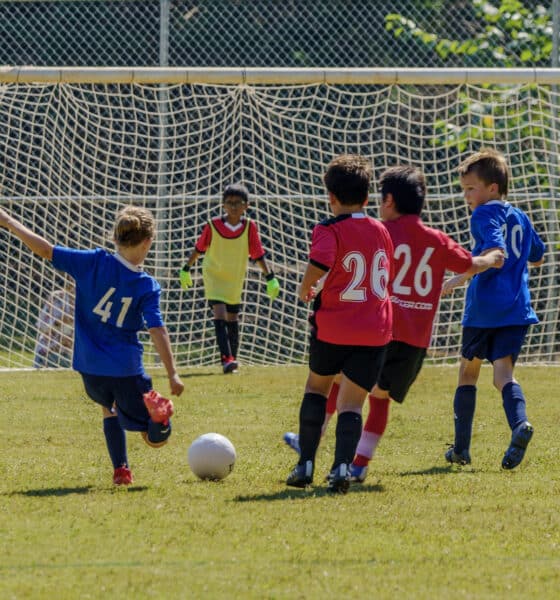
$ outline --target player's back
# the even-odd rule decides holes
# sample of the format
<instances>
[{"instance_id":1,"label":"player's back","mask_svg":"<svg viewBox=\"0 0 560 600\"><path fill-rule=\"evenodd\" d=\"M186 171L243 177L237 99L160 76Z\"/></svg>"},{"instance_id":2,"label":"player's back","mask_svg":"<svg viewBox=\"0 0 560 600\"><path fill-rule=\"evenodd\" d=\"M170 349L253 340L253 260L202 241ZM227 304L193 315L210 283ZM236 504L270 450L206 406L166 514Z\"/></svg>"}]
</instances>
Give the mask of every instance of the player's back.
<instances>
[{"instance_id":1,"label":"player's back","mask_svg":"<svg viewBox=\"0 0 560 600\"><path fill-rule=\"evenodd\" d=\"M393 306L393 339L420 347L428 347L430 342L433 322L439 302L442 286L446 270L461 273L469 269L472 263L471 254L443 232L426 226L418 215L401 215L398 219L383 222L389 232L394 246L394 260L395 276L391 285L391 298Z\"/></svg>"},{"instance_id":2,"label":"player's back","mask_svg":"<svg viewBox=\"0 0 560 600\"><path fill-rule=\"evenodd\" d=\"M391 258L393 247L388 233L379 222L361 213L350 215L343 215L323 221L314 229L314 248L309 259L329 269L322 289L314 306L318 339L335 344L377 346L386 344L390 340L392 325L392 312L387 288L391 273Z\"/></svg>"},{"instance_id":3,"label":"player's back","mask_svg":"<svg viewBox=\"0 0 560 600\"><path fill-rule=\"evenodd\" d=\"M56 247L52 258L54 266L67 272L76 280L74 368L81 372L99 375L126 376L143 373L142 358L142 347L138 340L137 332L146 326L155 327L163 324L159 310L160 286L153 278L118 255L114 255L102 249L82 251Z\"/></svg>"}]
</instances>

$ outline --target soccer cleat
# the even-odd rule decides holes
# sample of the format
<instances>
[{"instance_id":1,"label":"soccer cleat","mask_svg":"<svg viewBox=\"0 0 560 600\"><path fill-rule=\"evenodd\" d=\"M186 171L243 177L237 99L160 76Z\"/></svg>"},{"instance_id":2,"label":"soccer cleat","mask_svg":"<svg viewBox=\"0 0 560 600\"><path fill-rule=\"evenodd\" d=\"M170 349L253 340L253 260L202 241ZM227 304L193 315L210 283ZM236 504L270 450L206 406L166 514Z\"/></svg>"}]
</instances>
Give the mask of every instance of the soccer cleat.
<instances>
[{"instance_id":1,"label":"soccer cleat","mask_svg":"<svg viewBox=\"0 0 560 600\"><path fill-rule=\"evenodd\" d=\"M156 423L161 423L165 424L169 422L169 418L173 415L174 411L173 402L170 400L161 396L155 389L143 394L144 403L152 421Z\"/></svg>"},{"instance_id":2,"label":"soccer cleat","mask_svg":"<svg viewBox=\"0 0 560 600\"><path fill-rule=\"evenodd\" d=\"M301 453L299 442L299 435L293 432L286 432L283 437L284 442L292 449L299 454Z\"/></svg>"},{"instance_id":3,"label":"soccer cleat","mask_svg":"<svg viewBox=\"0 0 560 600\"><path fill-rule=\"evenodd\" d=\"M350 482L362 483L365 481L367 474L368 470L368 466L358 466L352 463L349 470L350 472Z\"/></svg>"},{"instance_id":4,"label":"soccer cleat","mask_svg":"<svg viewBox=\"0 0 560 600\"><path fill-rule=\"evenodd\" d=\"M130 485L133 481L133 476L131 470L127 466L123 465L124 466L119 467L114 470L113 481L114 485Z\"/></svg>"},{"instance_id":5,"label":"soccer cleat","mask_svg":"<svg viewBox=\"0 0 560 600\"><path fill-rule=\"evenodd\" d=\"M533 435L534 431L533 427L529 422L525 421L518 426L513 430L510 444L504 455L502 462L502 468L507 469L512 469L516 467L522 462L528 445Z\"/></svg>"},{"instance_id":6,"label":"soccer cleat","mask_svg":"<svg viewBox=\"0 0 560 600\"><path fill-rule=\"evenodd\" d=\"M328 482L327 491L333 493L339 493L344 494L348 491L350 484L350 465L343 463L332 469L328 477Z\"/></svg>"},{"instance_id":7,"label":"soccer cleat","mask_svg":"<svg viewBox=\"0 0 560 600\"><path fill-rule=\"evenodd\" d=\"M234 357L230 355L231 356L227 356L223 355L222 358L222 366L224 374L231 373L235 373L238 368L238 364Z\"/></svg>"},{"instance_id":8,"label":"soccer cleat","mask_svg":"<svg viewBox=\"0 0 560 600\"><path fill-rule=\"evenodd\" d=\"M458 464L463 466L471 463L471 458L469 453L466 449L460 452L461 453L456 453L454 446L450 446L445 455L446 462Z\"/></svg>"},{"instance_id":9,"label":"soccer cleat","mask_svg":"<svg viewBox=\"0 0 560 600\"><path fill-rule=\"evenodd\" d=\"M286 480L286 485L294 487L303 488L311 484L313 479L313 462L309 460L300 466L300 464L296 465Z\"/></svg>"}]
</instances>

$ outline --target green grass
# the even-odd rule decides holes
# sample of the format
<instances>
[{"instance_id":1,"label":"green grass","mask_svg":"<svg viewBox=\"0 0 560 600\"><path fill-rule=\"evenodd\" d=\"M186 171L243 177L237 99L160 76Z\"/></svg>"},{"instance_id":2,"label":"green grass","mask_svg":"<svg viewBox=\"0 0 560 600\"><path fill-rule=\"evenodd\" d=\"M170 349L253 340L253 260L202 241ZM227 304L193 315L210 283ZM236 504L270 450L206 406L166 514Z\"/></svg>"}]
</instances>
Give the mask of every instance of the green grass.
<instances>
[{"instance_id":1,"label":"green grass","mask_svg":"<svg viewBox=\"0 0 560 600\"><path fill-rule=\"evenodd\" d=\"M295 428L306 372L305 368L243 368L237 376L222 376L216 368L185 371L186 392L177 402L171 443L158 451L145 446L138 434L129 434L129 455L136 482L129 488L114 488L101 426L101 410L85 397L79 376L70 372L28 372L0 373L0 549L0 598L163 598L470 598L556 598L560 587L559 437L560 405L555 391L559 370L553 367L519 367L516 372L528 398L529 414L536 432L523 465L508 473L499 468L510 437L498 394L491 386L491 370L485 369L481 377L472 449L472 467L447 466L442 456L453 437L452 399L457 375L455 368L426 366L403 406L392 405L389 427L364 485L352 487L346 496L328 497L322 478L331 465L335 426L330 427L318 455L315 485L308 490L291 490L283 484L296 456L282 442L283 431ZM214 430L231 438L239 455L233 474L219 483L197 481L186 464L187 447L196 436ZM166 392L166 380L157 372L155 386Z\"/></svg>"}]
</instances>

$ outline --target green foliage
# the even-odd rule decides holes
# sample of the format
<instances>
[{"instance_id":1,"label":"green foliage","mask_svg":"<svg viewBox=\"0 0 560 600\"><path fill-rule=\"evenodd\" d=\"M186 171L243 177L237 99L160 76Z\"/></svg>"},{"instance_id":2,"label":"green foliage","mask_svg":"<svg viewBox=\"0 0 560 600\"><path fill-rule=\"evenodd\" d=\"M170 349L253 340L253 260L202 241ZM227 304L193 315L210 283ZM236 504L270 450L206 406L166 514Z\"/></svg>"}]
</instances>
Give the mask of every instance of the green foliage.
<instances>
[{"instance_id":1,"label":"green foliage","mask_svg":"<svg viewBox=\"0 0 560 600\"><path fill-rule=\"evenodd\" d=\"M346 496L328 497L323 479L333 455L334 425L330 427L318 453L315 485L308 490L287 489L284 480L297 458L281 441L283 432L295 427L306 375L306 368L242 368L237 376L222 376L216 368L182 373L188 388L176 405L171 442L159 451L146 446L137 434L128 434L129 456L136 481L129 489L115 488L111 482L112 470L104 444L100 409L85 398L79 375L69 372L0 373L0 537L2 545L0 597L46 599L162 598L258 599L364 597L370 589L379 599L496 598L556 598L560 583L560 519L556 499L559 444L556 425L560 420L560 407L553 394L558 367L518 367L516 372L528 398L529 414L536 432L523 465L511 472L502 471L499 464L510 437L498 394L492 387L490 369L482 369L472 447L473 466L460 468L446 464L442 456L453 436L452 400L456 379L456 368L425 366L404 405L392 405L390 423L364 485L352 487ZM210 430L226 434L235 445L239 456L233 473L221 483L200 482L190 473L186 461L187 448L195 437ZM160 371L153 381L164 392L166 379Z\"/></svg>"},{"instance_id":2,"label":"green foliage","mask_svg":"<svg viewBox=\"0 0 560 600\"><path fill-rule=\"evenodd\" d=\"M417 40L430 47L444 60L454 57L461 57L467 66L476 59L476 66L501 67L513 67L522 65L539 66L549 66L552 49L552 9L539 5L533 10L525 7L520 0L505 0L491 2L487 0L471 0L472 4L474 35L464 40L449 39L441 35L424 30L413 21L399 14L390 14L386 16L386 30L391 32L397 38L406 37Z\"/></svg>"}]
</instances>

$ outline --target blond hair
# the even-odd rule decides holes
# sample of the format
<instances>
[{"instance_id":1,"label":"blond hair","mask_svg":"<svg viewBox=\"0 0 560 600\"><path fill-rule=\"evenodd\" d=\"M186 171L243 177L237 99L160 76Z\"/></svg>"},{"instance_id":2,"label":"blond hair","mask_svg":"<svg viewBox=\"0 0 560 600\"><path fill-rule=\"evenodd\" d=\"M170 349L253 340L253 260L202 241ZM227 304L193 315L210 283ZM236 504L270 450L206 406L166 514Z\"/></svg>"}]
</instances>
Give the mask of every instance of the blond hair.
<instances>
[{"instance_id":1,"label":"blond hair","mask_svg":"<svg viewBox=\"0 0 560 600\"><path fill-rule=\"evenodd\" d=\"M155 231L155 220L151 212L145 208L131 205L124 208L117 214L114 230L114 239L117 245L124 247L132 247L136 246L145 240L153 238Z\"/></svg>"}]
</instances>

